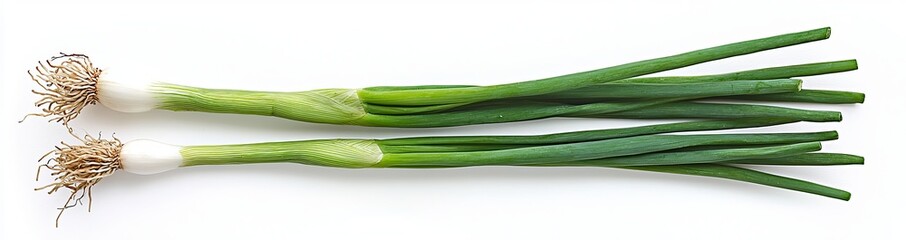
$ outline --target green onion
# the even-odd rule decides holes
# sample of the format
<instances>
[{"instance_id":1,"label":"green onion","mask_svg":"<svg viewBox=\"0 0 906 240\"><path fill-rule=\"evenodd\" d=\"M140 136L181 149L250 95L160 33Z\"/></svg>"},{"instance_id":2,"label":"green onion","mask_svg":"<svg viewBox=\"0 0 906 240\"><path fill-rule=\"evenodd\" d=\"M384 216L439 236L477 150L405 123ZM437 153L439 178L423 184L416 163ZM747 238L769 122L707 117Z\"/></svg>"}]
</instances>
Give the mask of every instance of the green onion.
<instances>
[{"instance_id":1,"label":"green onion","mask_svg":"<svg viewBox=\"0 0 906 240\"><path fill-rule=\"evenodd\" d=\"M107 140L86 136L82 140L84 145L67 144L52 151L53 156L42 166L54 171L55 182L39 189L50 189L51 193L61 189L71 189L73 198L81 190L90 192L90 187L119 169L138 174L152 174L189 166L271 163L283 162L346 168L382 168L391 167L414 168L437 167L441 168L495 165L524 166L569 166L618 167L712 163L739 161L747 159L768 159L791 156L820 150L820 141L837 139L836 131L808 133L741 134L649 135L622 137L600 140L590 140L580 137L566 140L575 142L532 145L537 140L544 140L543 136L502 136L491 144L480 144L491 136L461 137L416 138L380 140L360 139L334 139L228 145L188 146L175 146L148 140L137 140L122 144L117 139ZM693 146L744 146L737 148L691 151L666 151L687 148ZM814 155L798 162L806 162L821 155ZM417 147L427 147L433 150L425 152ZM474 143L463 147L462 142ZM716 122L701 122L707 125ZM681 126L675 124L659 126ZM474 148L484 145L485 149ZM766 144L777 145L761 147ZM569 132L560 136L569 136Z\"/></svg>"},{"instance_id":2,"label":"green onion","mask_svg":"<svg viewBox=\"0 0 906 240\"><path fill-rule=\"evenodd\" d=\"M80 138L82 144L63 144L44 156L48 160L39 166L53 171L54 182L35 190L47 189L50 194L65 188L72 192L61 212L70 206L71 201L78 201L79 193L90 195L91 188L101 180L120 170L138 174L153 174L190 166L279 163L290 163L345 168L436 168L469 167L493 165L531 167L612 167L704 176L720 177L790 189L847 200L849 193L816 184L718 164L803 165L825 165L862 164L863 158L854 155L811 153L821 149L820 141L837 140L838 134L834 131L803 133L713 134L667 135L662 133L759 127L795 122L795 119L775 118L755 118L749 119L682 122L615 129L586 131L529 136L458 136L381 139L334 139L223 145L177 146L149 140L137 140L123 143L116 139L109 140L87 136Z\"/></svg>"},{"instance_id":3,"label":"green onion","mask_svg":"<svg viewBox=\"0 0 906 240\"><path fill-rule=\"evenodd\" d=\"M31 72L32 78L44 90L35 92L43 96L35 105L45 108L42 113L30 115L50 116L66 125L79 114L84 107L98 103L121 112L140 112L157 109L275 116L294 120L321 123L392 127L442 127L527 120L554 117L613 113L669 102L711 97L724 97L744 95L793 93L799 90L799 81L787 78L855 70L857 66L854 60L787 66L714 75L668 78L663 77L626 80L635 77L684 67L715 60L826 39L830 34L830 27L734 43L670 56L544 79L489 86L440 85L401 87L379 87L359 89L324 89L295 92L277 92L209 89L157 82L144 83L132 82L117 82L128 80L128 76L109 78L84 55L65 54L42 63ZM539 94L543 98L585 97L606 98L647 98L642 100L617 103L602 101L577 106L555 105L524 100L538 98ZM490 104L507 106L486 108L469 112L461 111ZM671 82L671 86L656 86L651 82ZM663 100L646 100L656 97ZM728 81L707 84L716 81Z\"/></svg>"}]
</instances>

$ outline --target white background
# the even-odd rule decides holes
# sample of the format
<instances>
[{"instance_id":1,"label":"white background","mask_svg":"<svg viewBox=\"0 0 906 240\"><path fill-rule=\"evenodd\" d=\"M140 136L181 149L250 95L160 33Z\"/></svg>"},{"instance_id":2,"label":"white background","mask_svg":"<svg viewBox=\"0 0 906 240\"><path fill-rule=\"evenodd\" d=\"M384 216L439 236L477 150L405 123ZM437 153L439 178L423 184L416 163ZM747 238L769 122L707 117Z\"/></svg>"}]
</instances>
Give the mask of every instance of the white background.
<instances>
[{"instance_id":1,"label":"white background","mask_svg":"<svg viewBox=\"0 0 906 240\"><path fill-rule=\"evenodd\" d=\"M195 239L278 238L309 239L338 238L373 239L555 238L804 239L903 239L905 173L901 145L906 57L903 6L894 1L863 4L845 1L725 3L721 1L668 3L615 2L604 4L514 4L414 5L406 3L358 5L282 4L265 1L252 4L175 3L129 5L108 1L43 1L3 2L0 6L0 78L2 85L2 164L0 168L0 239ZM353 88L380 85L457 84L497 84L561 75L727 43L827 26L835 29L830 40L689 67L668 74L706 74L782 65L858 58L860 71L806 78L806 87L867 92L865 105L845 106L786 104L792 106L843 111L843 123L799 124L738 132L761 132L839 130L842 139L825 144L826 151L865 155L865 166L760 168L776 173L812 180L851 191L854 197L849 202L731 181L609 169L488 167L444 170L336 169L287 164L185 168L149 177L118 173L95 187L92 213L83 206L65 212L59 229L53 226L57 208L66 197L31 190L50 180L33 181L36 159L61 140L73 142L61 126L37 119L16 123L23 114L35 111L26 69L60 51L88 54L104 70L196 86L261 90L302 90L332 87ZM552 119L520 123L438 129L388 129L310 124L266 117L156 111L139 114L121 114L93 105L73 124L79 132L113 134L124 140L148 138L180 145L217 144L346 137L379 138L422 135L533 134L650 124L658 121Z\"/></svg>"}]
</instances>

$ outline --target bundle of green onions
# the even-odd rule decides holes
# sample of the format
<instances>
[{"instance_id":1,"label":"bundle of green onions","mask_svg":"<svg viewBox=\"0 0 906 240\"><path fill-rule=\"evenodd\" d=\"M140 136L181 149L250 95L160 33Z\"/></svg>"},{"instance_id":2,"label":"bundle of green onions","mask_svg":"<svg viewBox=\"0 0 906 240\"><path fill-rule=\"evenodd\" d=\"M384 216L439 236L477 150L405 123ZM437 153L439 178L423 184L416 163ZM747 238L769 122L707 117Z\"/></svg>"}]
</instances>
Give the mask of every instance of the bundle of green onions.
<instances>
[{"instance_id":1,"label":"bundle of green onions","mask_svg":"<svg viewBox=\"0 0 906 240\"><path fill-rule=\"evenodd\" d=\"M44 112L30 115L45 116L68 125L85 106L97 103L121 112L140 112L158 109L275 116L294 120L320 123L409 128L442 127L530 120L552 117L617 118L709 118L716 119L762 117L777 117L819 122L840 120L840 113L830 111L817 111L748 104L719 104L692 101L700 99L742 99L746 100L833 103L861 103L864 97L861 93L820 90L801 90L801 81L790 78L857 70L856 60L827 62L769 68L714 75L642 78L635 77L730 57L825 39L830 35L829 27L729 44L670 56L544 79L491 86L441 85L399 87L372 87L360 89L324 89L296 92L276 92L206 89L159 82L130 81L128 76L109 76L91 62L87 56L78 54L64 54L39 63L34 72L28 72L43 91L33 91L43 97L35 103Z\"/></svg>"},{"instance_id":2,"label":"bundle of green onions","mask_svg":"<svg viewBox=\"0 0 906 240\"><path fill-rule=\"evenodd\" d=\"M862 164L863 157L833 153L813 153L822 149L819 142L837 139L836 131L800 133L746 134L701 134L675 135L666 133L760 127L796 122L790 119L758 118L749 119L693 121L617 129L584 131L532 136L459 136L386 139L338 139L207 146L176 146L149 140L136 140L124 143L117 139L107 140L99 137L85 136L81 145L61 145L44 157L53 156L40 166L53 171L54 182L38 189L49 189L49 194L61 189L71 189L71 195L61 212L86 195L90 198L91 186L120 169L137 174L154 174L182 167L210 165L272 163L294 163L345 168L445 168L495 165L547 167L567 166L620 168L731 179L804 192L844 200L851 198L849 192L805 181L770 174L737 166L738 164L761 165L829 165Z\"/></svg>"},{"instance_id":3,"label":"bundle of green onions","mask_svg":"<svg viewBox=\"0 0 906 240\"><path fill-rule=\"evenodd\" d=\"M63 54L40 63L31 77L43 90L33 92L43 97L35 103L44 111L33 115L48 117L64 124L72 134L69 122L77 117L85 106L98 103L121 112L140 112L154 109L264 115L308 122L388 127L443 127L530 120L552 117L609 118L693 118L705 120L615 129L562 133L533 136L468 136L385 139L339 139L210 146L176 146L149 140L137 140L125 143L90 136L78 137L82 144L58 146L42 158L48 160L40 166L53 171L54 182L41 188L53 193L61 189L70 189L71 195L61 212L91 192L92 186L119 170L140 174L152 174L187 166L289 162L341 168L441 168L495 165L535 167L606 167L723 178L794 190L844 200L850 199L850 193L822 185L748 169L738 165L799 165L803 166L863 164L863 157L836 153L815 153L822 148L819 142L837 139L837 132L750 134L672 134L668 133L761 127L805 121L820 122L841 121L840 112L787 108L767 105L713 102L724 100L825 103L830 104L863 103L865 94L855 92L801 89L802 80L792 78L857 70L856 60L825 62L767 68L713 75L640 78L640 76L730 57L825 39L829 37L830 28L823 28L719 46L676 55L539 80L489 86L441 85L352 89L325 89L297 92L276 92L206 89L159 82L133 82L103 74L85 55Z\"/></svg>"}]
</instances>

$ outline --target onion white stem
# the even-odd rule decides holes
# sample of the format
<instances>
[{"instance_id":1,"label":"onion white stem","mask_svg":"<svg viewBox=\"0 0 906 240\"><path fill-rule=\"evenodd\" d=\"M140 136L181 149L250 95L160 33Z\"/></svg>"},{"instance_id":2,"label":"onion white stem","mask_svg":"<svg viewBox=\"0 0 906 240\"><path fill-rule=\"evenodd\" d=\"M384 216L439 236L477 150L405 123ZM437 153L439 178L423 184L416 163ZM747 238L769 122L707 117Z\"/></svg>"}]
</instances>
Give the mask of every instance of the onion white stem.
<instances>
[{"instance_id":1,"label":"onion white stem","mask_svg":"<svg viewBox=\"0 0 906 240\"><path fill-rule=\"evenodd\" d=\"M126 80L125 77L118 74L111 75L111 73L104 71L97 83L97 97L99 102L106 107L116 111L130 113L147 112L160 106L161 101L154 97L153 87L156 83L151 81L133 80Z\"/></svg>"},{"instance_id":2,"label":"onion white stem","mask_svg":"<svg viewBox=\"0 0 906 240\"><path fill-rule=\"evenodd\" d=\"M121 161L123 170L132 173L144 175L155 174L175 169L183 164L183 158L180 152L183 147L145 139L131 141L124 144L120 153Z\"/></svg>"}]
</instances>

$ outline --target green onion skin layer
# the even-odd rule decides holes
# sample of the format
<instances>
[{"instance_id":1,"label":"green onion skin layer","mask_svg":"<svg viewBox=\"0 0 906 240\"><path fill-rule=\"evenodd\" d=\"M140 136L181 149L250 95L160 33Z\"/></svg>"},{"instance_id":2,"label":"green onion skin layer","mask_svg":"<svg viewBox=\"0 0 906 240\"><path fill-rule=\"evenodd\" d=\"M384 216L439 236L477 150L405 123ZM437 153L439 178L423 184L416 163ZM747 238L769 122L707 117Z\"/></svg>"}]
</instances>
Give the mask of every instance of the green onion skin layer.
<instances>
[{"instance_id":1,"label":"green onion skin layer","mask_svg":"<svg viewBox=\"0 0 906 240\"><path fill-rule=\"evenodd\" d=\"M818 90L804 89L798 92L780 93L757 95L744 95L721 97L716 98L719 99L749 100L758 101L791 102L819 103L828 104L848 104L863 103L865 98L865 94L857 92L838 91L830 90Z\"/></svg>"},{"instance_id":2,"label":"green onion skin layer","mask_svg":"<svg viewBox=\"0 0 906 240\"><path fill-rule=\"evenodd\" d=\"M465 103L445 104L439 105L417 106L389 106L370 104L365 103L364 106L365 109L368 113L378 115L412 115L442 112L464 106L470 105L470 103Z\"/></svg>"},{"instance_id":3,"label":"green onion skin layer","mask_svg":"<svg viewBox=\"0 0 906 240\"><path fill-rule=\"evenodd\" d=\"M451 144L462 145L484 145L488 144L527 145L572 143L655 134L694 131L700 131L734 129L771 126L795 122L798 120L778 118L754 118L750 119L708 120L671 123L612 129L582 131L541 135L515 136L458 136L436 137L420 137L377 140L382 147L397 145L401 146L410 145L447 145Z\"/></svg>"},{"instance_id":4,"label":"green onion skin layer","mask_svg":"<svg viewBox=\"0 0 906 240\"><path fill-rule=\"evenodd\" d=\"M830 36L830 27L735 43L654 59L636 62L590 71L543 79L516 83L479 87L384 91L371 91L364 89L358 92L360 98L366 103L383 105L416 106L484 101L496 99L538 95L580 88L594 84L604 83L639 76L693 65L705 62L815 41L826 39Z\"/></svg>"},{"instance_id":5,"label":"green onion skin layer","mask_svg":"<svg viewBox=\"0 0 906 240\"><path fill-rule=\"evenodd\" d=\"M683 84L631 84L636 86L641 85L656 86L646 90L635 89L648 96L673 97L682 97L693 98L697 95L705 99L726 100L764 101L773 102L794 102L832 104L847 104L864 103L865 93L828 90L819 90L803 89L797 92L792 90L793 85L770 85L769 89L756 90L752 88L740 87L738 86L731 89L709 88L704 88L696 93L692 93L693 89L690 85L709 85L729 83L746 82L741 84L750 86L761 81L738 81L734 82L703 83ZM620 98L599 96L599 93L585 92L588 87L571 93L560 93L538 96L527 97L522 99L532 100L547 101L577 105L599 102L609 102L616 101L621 102L645 100L650 98L640 96L636 99ZM466 105L467 104L450 104L446 105L440 105L417 107L410 107L366 105L365 109L370 113L375 114L401 115L438 112ZM670 86L676 86L675 91L663 94L658 94L656 88L667 90ZM707 95L718 95L725 94L727 96L717 97L707 97ZM769 93L771 91L790 91L792 92ZM690 93L683 93L684 89L689 89ZM792 83L783 81L782 83Z\"/></svg>"},{"instance_id":6,"label":"green onion skin layer","mask_svg":"<svg viewBox=\"0 0 906 240\"><path fill-rule=\"evenodd\" d=\"M413 115L382 115L366 114L359 123L368 126L420 128L437 127L445 127L523 121L555 117L610 118L649 119L728 119L751 118L782 118L814 122L833 122L842 120L842 115L835 111L819 111L761 105L745 104L729 104L686 102L677 102L683 99L656 99L628 102L610 102L583 104L577 105L560 103L538 102L529 102L512 105L495 105L483 106L459 111Z\"/></svg>"},{"instance_id":7,"label":"green onion skin layer","mask_svg":"<svg viewBox=\"0 0 906 240\"><path fill-rule=\"evenodd\" d=\"M603 85L613 84L638 83L674 84L683 83L701 83L729 81L783 79L827 74L858 70L858 65L855 59L845 60L773 67L712 75L689 76L644 77L640 78L631 78L605 83ZM364 89L371 91L421 90L428 89L461 88L480 87L476 85L422 85L418 86L387 86L369 87ZM591 85L592 89L599 86ZM578 90L585 91L580 89L574 89Z\"/></svg>"},{"instance_id":8,"label":"green onion skin layer","mask_svg":"<svg viewBox=\"0 0 906 240\"><path fill-rule=\"evenodd\" d=\"M592 114L574 117L626 118L633 119L658 119L671 118L675 119L679 118L696 119L721 119L744 118L766 117L785 118L814 122L835 122L843 120L840 112L832 111L826 111L808 110L761 105L743 104L713 103L689 102L673 102L631 110L610 113L598 114Z\"/></svg>"},{"instance_id":9,"label":"green onion skin layer","mask_svg":"<svg viewBox=\"0 0 906 240\"><path fill-rule=\"evenodd\" d=\"M844 200L851 198L848 192L806 181L779 176L745 168L723 165L723 163L735 163L765 165L791 165L806 166L829 165L862 164L863 158L859 156L833 153L809 153L779 157L771 157L769 153L751 152L752 148L747 149L725 149L720 151L736 151L736 154L711 154L697 155L689 153L657 153L630 156L643 165L654 161L666 159L675 163L714 162L722 164L705 163L674 165L618 166L612 160L626 159L619 157L597 160L592 160L531 165L529 166L556 167L572 166L587 167L591 166L600 167L612 167L628 169L720 178L735 180L804 192ZM686 157L676 160L678 154L682 154ZM708 157L712 159L695 159L699 157ZM717 150L698 151L699 152L713 152ZM768 158L756 158L760 154ZM411 166L416 168L432 166ZM740 157L746 159L733 160ZM805 147L806 151L811 150Z\"/></svg>"},{"instance_id":10,"label":"green onion skin layer","mask_svg":"<svg viewBox=\"0 0 906 240\"><path fill-rule=\"evenodd\" d=\"M747 80L754 80L775 79L810 76L850 71L858 69L857 60L847 60L828 62L824 62L796 65L767 68L728 73L722 74L697 76L691 77L678 77L674 76L666 77L658 77L636 78L614 81L614 83L628 82L635 83L697 83L726 81Z\"/></svg>"},{"instance_id":11,"label":"green onion skin layer","mask_svg":"<svg viewBox=\"0 0 906 240\"><path fill-rule=\"evenodd\" d=\"M820 132L816 133L772 134L734 134L712 135L651 135L575 143L540 146L488 151L464 152L395 153L384 153L382 160L374 167L438 166L449 167L479 166L486 165L526 165L585 160L633 155L703 145L773 144L783 144L819 141L837 138L836 132Z\"/></svg>"},{"instance_id":12,"label":"green onion skin layer","mask_svg":"<svg viewBox=\"0 0 906 240\"><path fill-rule=\"evenodd\" d=\"M545 100L558 99L590 99L627 98L693 98L715 96L728 96L796 92L801 88L801 80L791 79L775 80L735 81L708 83L662 84L630 83L614 83L597 85L573 90L537 96L527 97L529 99L541 99Z\"/></svg>"},{"instance_id":13,"label":"green onion skin layer","mask_svg":"<svg viewBox=\"0 0 906 240\"><path fill-rule=\"evenodd\" d=\"M766 94L747 94L729 95L720 97L706 98L704 100L716 100L720 101L724 100L735 101L739 100L748 101L771 102L795 102L808 103L831 104L857 104L864 103L865 93L830 90L823 90L803 89L797 92L770 93ZM538 98L538 100L542 100L565 103L578 104L593 102L620 101L636 101L643 98L632 99L628 98L566 98L560 99L554 97L545 99Z\"/></svg>"},{"instance_id":14,"label":"green onion skin layer","mask_svg":"<svg viewBox=\"0 0 906 240\"><path fill-rule=\"evenodd\" d=\"M824 196L842 200L849 200L851 196L850 192L806 181L766 173L754 170L738 167L719 164L694 164L692 165L647 166L635 167L621 167L627 169L667 173L689 175L720 178L729 179L769 186L781 188Z\"/></svg>"},{"instance_id":15,"label":"green onion skin layer","mask_svg":"<svg viewBox=\"0 0 906 240\"><path fill-rule=\"evenodd\" d=\"M601 103L596 103L577 105L540 102L528 102L512 105L496 104L468 110L414 115L389 115L367 114L355 123L366 126L413 128L446 127L509 122L524 121L554 117L587 114L603 114L638 109L681 100L684 99L657 99L631 102Z\"/></svg>"},{"instance_id":16,"label":"green onion skin layer","mask_svg":"<svg viewBox=\"0 0 906 240\"><path fill-rule=\"evenodd\" d=\"M814 122L834 122L843 120L840 112L832 111L821 111L748 104L730 104L687 102L679 102L685 99L672 99L662 99L644 100L629 102L606 102L575 105L571 104L544 102L528 102L512 105L492 105L469 108L459 111L413 115L383 115L367 114L357 123L369 126L423 128L432 127L445 127L523 121L555 117L612 118L651 119L667 118L680 119L729 119L766 117L771 118L784 118Z\"/></svg>"},{"instance_id":17,"label":"green onion skin layer","mask_svg":"<svg viewBox=\"0 0 906 240\"><path fill-rule=\"evenodd\" d=\"M675 87L686 87L681 89L695 90L695 92L679 93L680 88L675 88L661 97L653 92L663 92L656 89L626 89L625 93L634 94L623 97L644 98L673 97L690 97L696 94L717 94L722 90L729 100L735 95L746 95L759 94L759 96L766 96L770 94L760 94L749 86L734 85L732 90L719 88L720 85L709 85L723 82L777 79L817 75L858 70L857 60L843 60L841 61L824 62L767 68L712 75L639 78L625 79L603 84L597 84L577 89L537 96L522 97L525 99L546 100L561 99L573 99L577 98L589 100L592 98L605 99L618 98L610 95L614 90L610 90L608 86L621 85L624 89L630 86L663 85L670 84ZM396 115L439 112L469 104L470 103L461 103L421 106L390 106L365 103L367 112L375 114L387 114ZM785 97L789 95L778 95L774 97L764 97L757 100L765 100L782 101L786 98L799 102L834 103L854 103L853 100L840 100L831 96L803 98L805 96ZM365 88L370 91L383 91L480 87L472 85L425 85L423 86L386 86ZM760 87L762 93L767 93L770 89ZM737 94L730 94L726 91L736 91ZM693 84L697 87L688 87ZM646 95L639 96L640 92Z\"/></svg>"},{"instance_id":18,"label":"green onion skin layer","mask_svg":"<svg viewBox=\"0 0 906 240\"><path fill-rule=\"evenodd\" d=\"M617 98L609 95L609 86L614 85L634 86L632 84L650 85L655 84L673 84L673 86L684 86L696 84L697 88L689 87L685 89L696 89L698 93L713 91L729 91L705 83L714 84L718 82L778 79L826 74L856 70L858 70L857 60L843 60L839 61L825 62L775 67L712 75L635 78L620 80L603 84L598 84L576 89L539 96L530 96L522 98L540 100L580 98L584 99L593 98ZM437 112L454 108L469 104L470 103L461 103L421 106L390 106L365 103L367 111L374 114L390 114L395 115ZM366 88L366 90L376 91L415 90L428 89L480 87L473 85L425 85L423 86L387 86ZM634 95L628 97L646 98L669 97L691 97L695 93L680 94L673 92L667 92L665 96L648 95L640 96ZM797 95L792 100L806 102L810 100L819 103L834 100L821 98L803 98ZM757 91L746 91L737 86L733 87L741 95L759 94ZM627 93L651 93L652 89L633 89ZM778 95L777 100L782 101L784 95ZM848 103L847 101L837 102L826 102L829 103ZM763 91L769 91L762 87ZM762 98L766 100L771 98Z\"/></svg>"},{"instance_id":19,"label":"green onion skin layer","mask_svg":"<svg viewBox=\"0 0 906 240\"><path fill-rule=\"evenodd\" d=\"M343 139L296 141L230 145L196 146L184 146L181 151L184 161L183 166L286 162L346 168L379 167L430 166L456 167L490 165L524 165L596 159L648 153L694 146L715 145L743 145L790 144L837 139L837 133L833 131L827 132L760 134L716 134L694 135L650 135L584 142L536 146L498 150L463 152L393 153L383 152L381 141L362 139Z\"/></svg>"},{"instance_id":20,"label":"green onion skin layer","mask_svg":"<svg viewBox=\"0 0 906 240\"><path fill-rule=\"evenodd\" d=\"M530 96L515 99L550 100L570 100L581 103L598 102L610 99L630 98L648 98L691 97L707 95L725 95L719 99L735 99L763 101L780 101L842 104L847 103L861 103L865 94L822 90L805 90L783 94L770 94L769 91L779 91L780 86L752 86L753 83L731 84L735 81L748 81L799 77L850 71L858 69L857 60L841 60L843 61L824 62L766 68L714 75L635 78L620 80L603 84L597 84L581 88L537 96ZM365 108L369 113L378 114L400 115L424 113L434 113L466 105L470 103L459 103L423 106L389 106L365 103ZM377 91L479 87L472 85L426 85L424 86L390 86L366 88L366 90ZM620 90L608 88L616 85ZM719 86L731 86L729 90ZM654 89L642 89L637 87L645 87Z\"/></svg>"},{"instance_id":21,"label":"green onion skin layer","mask_svg":"<svg viewBox=\"0 0 906 240\"><path fill-rule=\"evenodd\" d=\"M531 144L534 136L523 136L476 137L476 139L467 139L471 137L450 137L454 139L443 139L446 137L434 138L426 138L408 142L416 142L424 139L423 143L415 143L396 145L400 143L394 143L388 144L382 141L394 141L392 140L377 140L381 148L384 153L415 153L438 152L465 152L499 150L529 147L538 146L542 144L576 143L581 142L608 139L604 133L605 137L585 134L586 132L576 132L575 136L565 136L561 139L543 139L546 140L561 140L574 139L577 141L568 141L543 143ZM776 144L766 144L762 145L754 144L745 144L741 145L709 145L689 147L663 151L666 152L682 152L706 150L742 149L745 148L779 146ZM832 140L837 139L837 133L833 131L821 132L820 138L806 138L801 142ZM844 159L837 160L829 160L823 161L828 165L835 165ZM451 142L495 142L493 143L454 143L440 144L448 140ZM797 165L791 159L789 165ZM509 141L522 143L505 143ZM805 163L813 160L799 161ZM780 163L788 160L781 160L776 163ZM591 133L595 131L588 131L587 133ZM771 165L780 165L778 164L768 164ZM582 137L588 137L583 140ZM794 143L795 141L785 143Z\"/></svg>"},{"instance_id":22,"label":"green onion skin layer","mask_svg":"<svg viewBox=\"0 0 906 240\"><path fill-rule=\"evenodd\" d=\"M821 144L818 142L803 143L765 147L711 150L672 152L663 152L643 154L628 156L579 161L547 164L541 166L575 166L579 165L596 166L616 167L639 166L691 164L722 162L734 160L785 157L821 150Z\"/></svg>"},{"instance_id":23,"label":"green onion skin layer","mask_svg":"<svg viewBox=\"0 0 906 240\"><path fill-rule=\"evenodd\" d=\"M864 164L864 158L861 156L837 153L807 153L798 155L774 158L758 159L746 159L729 161L729 163L739 164L762 165L777 165L800 166L818 166L841 165L859 165Z\"/></svg>"},{"instance_id":24,"label":"green onion skin layer","mask_svg":"<svg viewBox=\"0 0 906 240\"><path fill-rule=\"evenodd\" d=\"M736 81L711 83L671 84L627 83L619 83L599 85L573 90L538 96L531 96L522 98L498 100L499 103L517 104L521 101L531 101L584 100L583 103L605 102L612 99L631 98L682 98L687 99L743 95L798 92L801 88L801 80L793 79L779 79L773 80ZM370 104L365 104L365 109L368 113L384 115L404 115L434 113L452 109L467 105L463 103L450 104L423 106L389 106Z\"/></svg>"}]
</instances>

